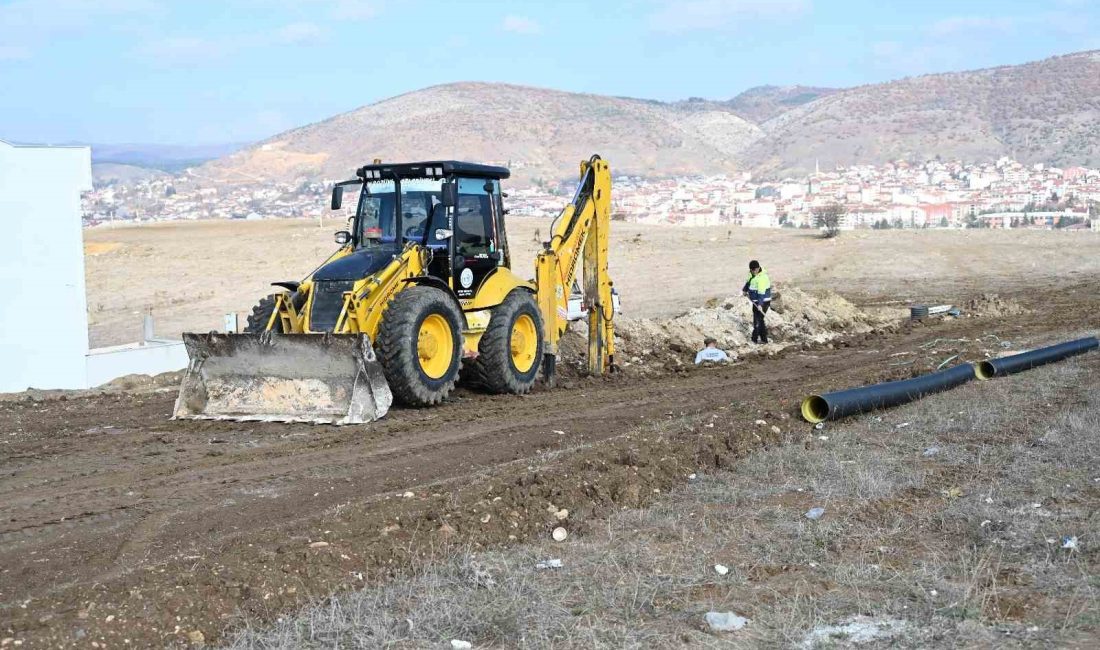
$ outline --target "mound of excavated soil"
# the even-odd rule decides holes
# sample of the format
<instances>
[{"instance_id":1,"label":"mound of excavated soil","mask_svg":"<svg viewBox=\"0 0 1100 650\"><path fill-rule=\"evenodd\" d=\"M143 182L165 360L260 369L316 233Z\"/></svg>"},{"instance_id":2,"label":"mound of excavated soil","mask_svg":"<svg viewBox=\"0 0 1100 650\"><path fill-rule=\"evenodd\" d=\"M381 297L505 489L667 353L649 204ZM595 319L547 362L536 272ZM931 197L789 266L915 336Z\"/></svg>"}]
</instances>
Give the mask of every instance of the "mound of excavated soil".
<instances>
[{"instance_id":1,"label":"mound of excavated soil","mask_svg":"<svg viewBox=\"0 0 1100 650\"><path fill-rule=\"evenodd\" d=\"M1013 299L1002 299L998 294L982 294L966 302L961 308L964 314L981 317L999 317L1025 314L1028 310Z\"/></svg>"},{"instance_id":2,"label":"mound of excavated soil","mask_svg":"<svg viewBox=\"0 0 1100 650\"><path fill-rule=\"evenodd\" d=\"M706 305L667 320L616 318L616 354L618 363L626 369L646 372L672 369L693 362L695 352L702 347L704 338L713 337L733 358L749 349L771 351L806 343L825 343L840 337L861 334L895 323L905 315L904 310L890 309L863 310L833 292L809 293L797 288L784 288L767 315L770 343L766 346L753 346L750 341L752 326L752 310L749 301L739 294L722 300L711 300ZM562 366L583 368L586 348L587 326L583 321L572 325L562 342Z\"/></svg>"}]
</instances>

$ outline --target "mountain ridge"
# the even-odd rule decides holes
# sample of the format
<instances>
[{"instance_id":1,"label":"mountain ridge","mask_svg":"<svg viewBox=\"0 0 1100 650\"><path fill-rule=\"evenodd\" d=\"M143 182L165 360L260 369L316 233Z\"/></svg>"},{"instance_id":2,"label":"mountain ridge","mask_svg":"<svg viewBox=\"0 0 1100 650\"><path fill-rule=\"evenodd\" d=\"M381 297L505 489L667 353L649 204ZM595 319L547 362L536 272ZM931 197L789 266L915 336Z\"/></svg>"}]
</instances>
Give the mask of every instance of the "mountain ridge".
<instances>
[{"instance_id":1,"label":"mountain ridge","mask_svg":"<svg viewBox=\"0 0 1100 650\"><path fill-rule=\"evenodd\" d=\"M526 85L469 81L446 83L410 91L284 132L203 166L203 173L229 181L346 177L368 160L421 160L450 158L509 164L518 183L572 178L578 161L597 151L610 161L616 173L659 177L750 170L772 176L806 173L818 161L825 165L880 164L894 159L945 157L975 160L1017 154L1023 162L1100 165L1100 50L1055 56L1023 64L918 76L842 89L813 86L758 86L725 101L695 98L674 102L569 92Z\"/></svg>"}]
</instances>

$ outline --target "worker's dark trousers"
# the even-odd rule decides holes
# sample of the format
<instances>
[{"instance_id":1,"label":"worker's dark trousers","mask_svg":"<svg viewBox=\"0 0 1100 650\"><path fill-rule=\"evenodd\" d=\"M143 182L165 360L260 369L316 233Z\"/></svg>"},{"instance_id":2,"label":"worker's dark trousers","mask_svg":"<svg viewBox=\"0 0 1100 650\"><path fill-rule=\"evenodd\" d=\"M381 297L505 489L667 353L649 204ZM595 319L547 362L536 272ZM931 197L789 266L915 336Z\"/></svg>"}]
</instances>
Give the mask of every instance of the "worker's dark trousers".
<instances>
[{"instance_id":1,"label":"worker's dark trousers","mask_svg":"<svg viewBox=\"0 0 1100 650\"><path fill-rule=\"evenodd\" d=\"M767 329L765 321L765 315L770 307L770 303L764 303L761 308L753 304L753 320L752 343L768 343L768 338Z\"/></svg>"}]
</instances>

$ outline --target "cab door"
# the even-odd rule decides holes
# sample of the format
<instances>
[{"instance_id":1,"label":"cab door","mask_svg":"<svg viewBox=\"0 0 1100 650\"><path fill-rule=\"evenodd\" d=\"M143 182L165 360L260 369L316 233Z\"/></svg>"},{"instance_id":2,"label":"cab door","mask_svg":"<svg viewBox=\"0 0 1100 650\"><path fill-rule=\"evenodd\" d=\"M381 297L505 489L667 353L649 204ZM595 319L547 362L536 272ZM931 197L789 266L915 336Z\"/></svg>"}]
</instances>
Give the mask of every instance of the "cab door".
<instances>
[{"instance_id":1,"label":"cab door","mask_svg":"<svg viewBox=\"0 0 1100 650\"><path fill-rule=\"evenodd\" d=\"M494 180L459 177L457 181L457 199L454 216L454 258L453 287L460 300L471 300L485 277L504 263L504 249L503 233L499 231L496 212L499 206L499 183Z\"/></svg>"}]
</instances>

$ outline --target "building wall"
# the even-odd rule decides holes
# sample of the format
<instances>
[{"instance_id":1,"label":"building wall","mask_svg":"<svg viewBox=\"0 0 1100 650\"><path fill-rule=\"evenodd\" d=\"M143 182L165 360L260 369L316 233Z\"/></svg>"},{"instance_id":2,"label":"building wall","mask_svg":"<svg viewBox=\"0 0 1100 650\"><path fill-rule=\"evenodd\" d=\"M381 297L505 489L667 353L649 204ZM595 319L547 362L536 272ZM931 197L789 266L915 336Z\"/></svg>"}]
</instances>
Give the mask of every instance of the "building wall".
<instances>
[{"instance_id":1,"label":"building wall","mask_svg":"<svg viewBox=\"0 0 1100 650\"><path fill-rule=\"evenodd\" d=\"M0 216L7 239L0 260L0 282L4 288L0 301L0 321L4 330L0 338L0 392L17 392L29 387L50 388L85 388L87 383L86 359L88 344L80 192L92 189L90 149L86 147L61 147L13 146L0 140Z\"/></svg>"}]
</instances>

